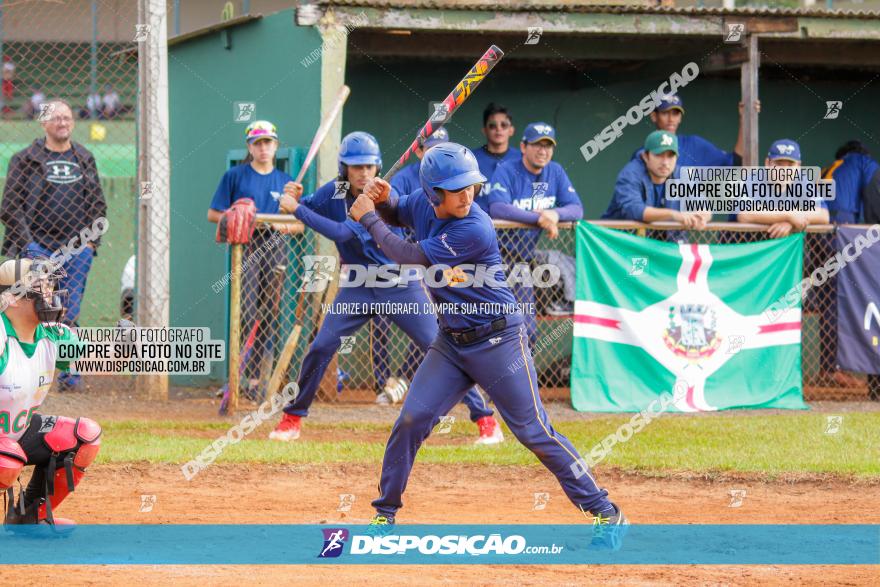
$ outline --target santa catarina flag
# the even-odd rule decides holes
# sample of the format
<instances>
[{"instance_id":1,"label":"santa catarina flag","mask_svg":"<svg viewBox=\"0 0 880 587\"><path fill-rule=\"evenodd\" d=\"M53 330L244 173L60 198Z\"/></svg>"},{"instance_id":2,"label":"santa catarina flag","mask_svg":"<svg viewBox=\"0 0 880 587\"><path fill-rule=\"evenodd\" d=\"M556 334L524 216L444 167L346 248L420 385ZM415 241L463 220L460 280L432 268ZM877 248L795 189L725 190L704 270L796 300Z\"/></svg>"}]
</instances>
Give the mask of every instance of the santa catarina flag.
<instances>
[{"instance_id":1,"label":"santa catarina flag","mask_svg":"<svg viewBox=\"0 0 880 587\"><path fill-rule=\"evenodd\" d=\"M665 394L675 394L668 411L694 412L738 408L773 408L806 409L802 392L800 295L787 295L802 280L803 234L754 243L723 245L676 244L644 238L582 222L577 227L577 291L574 320L571 389L573 406L578 410L607 412L642 411ZM787 300L793 305L781 313L779 300Z\"/></svg>"}]
</instances>

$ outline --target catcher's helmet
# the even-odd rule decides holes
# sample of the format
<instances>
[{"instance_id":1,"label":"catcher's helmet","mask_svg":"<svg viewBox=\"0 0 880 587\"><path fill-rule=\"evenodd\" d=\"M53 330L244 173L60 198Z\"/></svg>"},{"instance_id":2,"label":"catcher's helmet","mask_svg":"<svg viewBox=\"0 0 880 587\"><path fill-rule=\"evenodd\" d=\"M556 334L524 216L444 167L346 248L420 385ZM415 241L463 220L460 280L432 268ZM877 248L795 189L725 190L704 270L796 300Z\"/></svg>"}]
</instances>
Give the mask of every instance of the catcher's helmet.
<instances>
[{"instance_id":1,"label":"catcher's helmet","mask_svg":"<svg viewBox=\"0 0 880 587\"><path fill-rule=\"evenodd\" d=\"M377 173L381 171L382 163L380 148L378 142L371 134L361 131L357 131L348 134L342 140L339 151L338 162L338 168L340 177L345 177L345 166L352 165L377 165Z\"/></svg>"},{"instance_id":2,"label":"catcher's helmet","mask_svg":"<svg viewBox=\"0 0 880 587\"><path fill-rule=\"evenodd\" d=\"M18 298L30 299L34 301L34 307L40 321L48 323L59 322L64 314L67 291L56 289L60 281L66 276L66 272L57 264L44 257L38 257L33 259L27 258L7 260L0 265L0 292L9 292ZM2 308L5 309L5 300Z\"/></svg>"},{"instance_id":3,"label":"catcher's helmet","mask_svg":"<svg viewBox=\"0 0 880 587\"><path fill-rule=\"evenodd\" d=\"M462 145L450 142L438 145L429 150L422 159L419 172L420 183L430 203L434 206L438 206L441 201L437 188L455 192L472 185L482 184L488 179L481 174L477 160L471 151Z\"/></svg>"}]
</instances>

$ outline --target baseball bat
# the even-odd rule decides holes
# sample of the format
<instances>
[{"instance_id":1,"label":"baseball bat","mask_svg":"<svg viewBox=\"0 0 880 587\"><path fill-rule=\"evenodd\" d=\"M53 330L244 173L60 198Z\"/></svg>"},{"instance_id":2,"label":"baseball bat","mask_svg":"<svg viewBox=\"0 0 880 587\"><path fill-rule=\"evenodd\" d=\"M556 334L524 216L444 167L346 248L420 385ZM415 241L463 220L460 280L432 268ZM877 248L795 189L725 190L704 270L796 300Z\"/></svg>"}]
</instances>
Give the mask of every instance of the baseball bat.
<instances>
[{"instance_id":1,"label":"baseball bat","mask_svg":"<svg viewBox=\"0 0 880 587\"><path fill-rule=\"evenodd\" d=\"M298 343L302 329L302 320L304 312L303 304L305 296L305 291L301 291L298 300L294 313L295 323L293 330L289 334L270 379L266 394L267 398L271 397L279 390L287 372L289 365Z\"/></svg>"},{"instance_id":2,"label":"baseball bat","mask_svg":"<svg viewBox=\"0 0 880 587\"><path fill-rule=\"evenodd\" d=\"M331 127L340 114L343 106L350 94L350 89L347 85L343 85L338 92L332 107L325 117L322 121L314 136L312 143L305 159L295 179L295 183L301 183L304 176L308 168L315 157L321 145L329 133Z\"/></svg>"},{"instance_id":3,"label":"baseball bat","mask_svg":"<svg viewBox=\"0 0 880 587\"><path fill-rule=\"evenodd\" d=\"M266 314L261 322L267 330L267 339L260 365L260 387L266 391L272 369L273 355L275 344L278 311L283 293L283 285L287 264L279 263L273 269L274 278L268 295L271 303L265 307Z\"/></svg>"},{"instance_id":4,"label":"baseball bat","mask_svg":"<svg viewBox=\"0 0 880 587\"><path fill-rule=\"evenodd\" d=\"M241 354L239 366L239 380L243 377L246 365L253 346L260 323L259 317L255 321L246 341L245 346ZM222 389L222 398L219 410L219 415L226 415L228 411L228 407L230 398L230 388L228 381Z\"/></svg>"},{"instance_id":5,"label":"baseball bat","mask_svg":"<svg viewBox=\"0 0 880 587\"><path fill-rule=\"evenodd\" d=\"M467 100L470 95L501 59L505 54L498 46L492 45L474 65L461 81L456 86L443 102L443 107L436 110L421 129L410 146L382 178L388 182L400 169L419 145L420 141L424 141L432 134L450 120L457 109Z\"/></svg>"}]
</instances>

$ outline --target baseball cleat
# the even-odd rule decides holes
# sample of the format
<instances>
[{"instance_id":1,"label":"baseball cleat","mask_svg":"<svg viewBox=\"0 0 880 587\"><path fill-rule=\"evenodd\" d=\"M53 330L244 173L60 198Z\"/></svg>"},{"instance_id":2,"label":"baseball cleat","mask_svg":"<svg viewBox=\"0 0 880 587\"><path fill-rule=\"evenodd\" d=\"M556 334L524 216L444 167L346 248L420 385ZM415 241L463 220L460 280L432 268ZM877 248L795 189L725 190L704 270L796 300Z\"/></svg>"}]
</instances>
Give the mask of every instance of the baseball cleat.
<instances>
[{"instance_id":1,"label":"baseball cleat","mask_svg":"<svg viewBox=\"0 0 880 587\"><path fill-rule=\"evenodd\" d=\"M382 393L387 399L389 404L395 404L402 401L408 389L408 382L402 378L391 377L387 380Z\"/></svg>"},{"instance_id":2,"label":"baseball cleat","mask_svg":"<svg viewBox=\"0 0 880 587\"><path fill-rule=\"evenodd\" d=\"M285 414L274 430L269 434L269 438L274 440L287 441L295 440L300 437L301 429L301 416Z\"/></svg>"},{"instance_id":3,"label":"baseball cleat","mask_svg":"<svg viewBox=\"0 0 880 587\"><path fill-rule=\"evenodd\" d=\"M376 395L375 405L386 406L391 405L391 401L383 391Z\"/></svg>"},{"instance_id":4,"label":"baseball cleat","mask_svg":"<svg viewBox=\"0 0 880 587\"><path fill-rule=\"evenodd\" d=\"M496 419L492 416L487 416L477 420L476 424L478 425L480 434L479 438L474 443L478 445L491 445L503 442L504 436L500 425Z\"/></svg>"},{"instance_id":5,"label":"baseball cleat","mask_svg":"<svg viewBox=\"0 0 880 587\"><path fill-rule=\"evenodd\" d=\"M367 531L369 535L378 536L383 536L388 535L392 531L395 524L395 518L392 516L388 516L381 514L375 514L371 520Z\"/></svg>"},{"instance_id":6,"label":"baseball cleat","mask_svg":"<svg viewBox=\"0 0 880 587\"><path fill-rule=\"evenodd\" d=\"M613 512L603 512L592 515L593 531L593 536L590 545L590 547L595 549L617 551L621 548L624 536L628 529L629 523L622 511L613 503Z\"/></svg>"}]
</instances>

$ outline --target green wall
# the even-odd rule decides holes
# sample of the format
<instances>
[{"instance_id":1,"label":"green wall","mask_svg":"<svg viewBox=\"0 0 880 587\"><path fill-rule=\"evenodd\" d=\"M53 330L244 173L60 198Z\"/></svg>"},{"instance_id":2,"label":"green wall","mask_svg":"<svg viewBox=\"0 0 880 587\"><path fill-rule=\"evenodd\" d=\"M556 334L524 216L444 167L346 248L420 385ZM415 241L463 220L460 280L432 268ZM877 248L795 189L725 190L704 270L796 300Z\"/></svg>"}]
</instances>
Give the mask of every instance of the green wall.
<instances>
[{"instance_id":1,"label":"green wall","mask_svg":"<svg viewBox=\"0 0 880 587\"><path fill-rule=\"evenodd\" d=\"M664 72L649 77L632 74L615 76L581 67L585 73L524 68L522 62L506 64L503 60L476 90L447 126L453 140L475 148L485 143L481 133L482 109L492 100L510 107L517 129L516 144L526 123L540 120L556 126L559 144L554 158L565 167L584 203L587 218L598 218L610 201L616 175L651 130L650 121L626 128L622 137L587 163L578 149L587 141L661 83ZM876 83L836 81L809 79L793 80L770 64L764 68L772 76L785 75L787 79L761 79L760 87L762 106L760 137L761 150L764 154L773 140L785 137L799 140L808 166L829 164L837 147L848 139L859 138L875 153L880 155L880 129L875 109L880 98L880 86ZM378 136L386 162L393 162L408 145L429 114L429 100L441 101L472 64L465 62L428 62L375 59L349 65L346 78L353 91L345 110L344 131L366 130ZM737 136L737 105L740 94L739 79L700 76L680 92L687 110L680 132L700 135L729 151ZM823 120L826 99L846 101L839 120ZM687 61L652 66L652 72L680 71Z\"/></svg>"},{"instance_id":2,"label":"green wall","mask_svg":"<svg viewBox=\"0 0 880 587\"><path fill-rule=\"evenodd\" d=\"M286 10L252 22L226 29L232 47L224 48L224 33L216 32L172 46L169 50L171 173L171 326L209 326L214 337L225 337L228 312L228 288L216 294L210 287L227 272L227 247L214 242L215 226L206 220L206 213L212 196L225 170L229 150L243 147L246 122L234 122L234 102L255 102L257 119L268 119L277 126L282 147L309 145L320 119L320 60L305 68L300 61L322 44L316 29L295 26L293 10ZM214 378L222 378L224 367L215 363Z\"/></svg>"}]
</instances>

